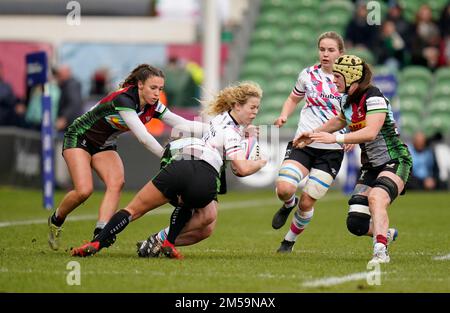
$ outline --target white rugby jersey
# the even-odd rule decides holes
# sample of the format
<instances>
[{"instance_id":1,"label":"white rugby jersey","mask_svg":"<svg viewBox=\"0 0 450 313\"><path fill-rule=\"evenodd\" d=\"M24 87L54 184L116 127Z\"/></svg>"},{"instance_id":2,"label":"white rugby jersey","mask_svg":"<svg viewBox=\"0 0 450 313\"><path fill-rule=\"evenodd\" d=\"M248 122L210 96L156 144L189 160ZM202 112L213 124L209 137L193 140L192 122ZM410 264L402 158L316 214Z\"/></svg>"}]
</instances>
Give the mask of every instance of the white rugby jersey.
<instances>
[{"instance_id":1,"label":"white rugby jersey","mask_svg":"<svg viewBox=\"0 0 450 313\"><path fill-rule=\"evenodd\" d=\"M209 129L207 133L203 135L202 139L188 138L192 141L183 148L183 153L191 155L207 162L215 168L219 174L224 161L233 157L240 151L242 151L241 142L244 138L244 127L239 125L231 116L228 111L218 115L211 120L209 124Z\"/></svg>"},{"instance_id":2,"label":"white rugby jersey","mask_svg":"<svg viewBox=\"0 0 450 313\"><path fill-rule=\"evenodd\" d=\"M301 111L298 126L295 137L301 132L310 131L322 125L330 119L340 114L340 102L343 95L338 92L337 88L333 82L333 74L327 74L322 70L320 65L314 65L304 69L299 75L295 86L292 92L293 95L305 98L305 104ZM336 143L332 144L316 143L311 143L310 147L321 149L342 149L341 145ZM340 133L345 133L345 130L341 130Z\"/></svg>"}]
</instances>

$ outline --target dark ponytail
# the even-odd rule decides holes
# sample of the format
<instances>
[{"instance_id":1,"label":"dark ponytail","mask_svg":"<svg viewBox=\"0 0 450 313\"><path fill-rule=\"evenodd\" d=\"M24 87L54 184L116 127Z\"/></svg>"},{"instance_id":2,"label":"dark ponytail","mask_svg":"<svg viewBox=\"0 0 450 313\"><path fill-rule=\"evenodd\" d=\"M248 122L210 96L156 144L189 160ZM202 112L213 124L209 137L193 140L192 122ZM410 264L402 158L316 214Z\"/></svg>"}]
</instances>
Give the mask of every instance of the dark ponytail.
<instances>
[{"instance_id":1,"label":"dark ponytail","mask_svg":"<svg viewBox=\"0 0 450 313\"><path fill-rule=\"evenodd\" d=\"M163 72L159 69L150 65L146 64L141 64L136 67L120 85L120 89L131 85L137 85L139 80L143 82L149 78L154 76L158 77L165 78L165 76Z\"/></svg>"}]
</instances>

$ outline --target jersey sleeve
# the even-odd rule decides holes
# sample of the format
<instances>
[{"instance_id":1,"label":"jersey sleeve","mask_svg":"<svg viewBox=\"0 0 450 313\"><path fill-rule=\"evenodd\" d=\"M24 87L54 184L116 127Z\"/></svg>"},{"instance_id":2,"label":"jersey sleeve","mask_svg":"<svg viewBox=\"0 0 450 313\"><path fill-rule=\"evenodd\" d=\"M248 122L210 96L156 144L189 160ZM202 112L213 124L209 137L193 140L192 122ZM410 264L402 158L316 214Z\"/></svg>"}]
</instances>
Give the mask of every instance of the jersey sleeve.
<instances>
[{"instance_id":1,"label":"jersey sleeve","mask_svg":"<svg viewBox=\"0 0 450 313\"><path fill-rule=\"evenodd\" d=\"M116 111L136 111L137 106L132 97L125 93L123 93L119 95L112 101Z\"/></svg>"},{"instance_id":2,"label":"jersey sleeve","mask_svg":"<svg viewBox=\"0 0 450 313\"><path fill-rule=\"evenodd\" d=\"M381 113L387 113L389 112L388 103L386 99L383 95L381 91L376 87L373 87L368 90L367 94L366 103L366 114Z\"/></svg>"},{"instance_id":3,"label":"jersey sleeve","mask_svg":"<svg viewBox=\"0 0 450 313\"><path fill-rule=\"evenodd\" d=\"M237 129L233 127L225 126L224 129L223 143L223 147L225 152L225 155L227 159L233 159L238 153L243 152L243 150L241 144L242 137Z\"/></svg>"},{"instance_id":4,"label":"jersey sleeve","mask_svg":"<svg viewBox=\"0 0 450 313\"><path fill-rule=\"evenodd\" d=\"M304 97L305 95L306 89L305 85L306 87L305 79L307 75L307 72L305 68L299 75L296 83L292 91L292 94L295 96L300 97Z\"/></svg>"},{"instance_id":5,"label":"jersey sleeve","mask_svg":"<svg viewBox=\"0 0 450 313\"><path fill-rule=\"evenodd\" d=\"M153 117L159 119L161 119L164 115L166 112L170 112L168 108L160 101L159 100L156 106L155 113Z\"/></svg>"},{"instance_id":6,"label":"jersey sleeve","mask_svg":"<svg viewBox=\"0 0 450 313\"><path fill-rule=\"evenodd\" d=\"M384 97L374 96L373 96L366 99L367 114L380 113L388 113L388 108L387 103Z\"/></svg>"}]
</instances>

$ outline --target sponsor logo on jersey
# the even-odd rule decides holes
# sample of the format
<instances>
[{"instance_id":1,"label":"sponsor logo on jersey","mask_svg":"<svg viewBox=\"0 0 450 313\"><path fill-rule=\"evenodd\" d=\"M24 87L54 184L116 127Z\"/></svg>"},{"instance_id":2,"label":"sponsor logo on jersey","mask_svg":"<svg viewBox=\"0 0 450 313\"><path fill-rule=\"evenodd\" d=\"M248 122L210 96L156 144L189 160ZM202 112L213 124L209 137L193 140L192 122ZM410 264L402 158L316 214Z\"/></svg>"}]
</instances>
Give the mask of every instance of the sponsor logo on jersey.
<instances>
[{"instance_id":1,"label":"sponsor logo on jersey","mask_svg":"<svg viewBox=\"0 0 450 313\"><path fill-rule=\"evenodd\" d=\"M349 129L353 132L354 131L356 131L365 127L366 126L366 122L364 119L363 121L354 123L350 123L352 124L348 125Z\"/></svg>"}]
</instances>

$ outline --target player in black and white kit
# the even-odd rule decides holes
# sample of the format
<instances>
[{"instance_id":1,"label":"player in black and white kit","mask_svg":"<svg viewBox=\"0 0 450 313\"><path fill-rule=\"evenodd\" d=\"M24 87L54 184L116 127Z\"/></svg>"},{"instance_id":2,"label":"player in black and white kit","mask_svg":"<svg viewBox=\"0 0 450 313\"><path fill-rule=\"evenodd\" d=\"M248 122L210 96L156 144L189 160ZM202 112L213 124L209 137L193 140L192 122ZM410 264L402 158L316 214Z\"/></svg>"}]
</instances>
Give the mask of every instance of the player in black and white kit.
<instances>
[{"instance_id":1,"label":"player in black and white kit","mask_svg":"<svg viewBox=\"0 0 450 313\"><path fill-rule=\"evenodd\" d=\"M171 112L164 104L159 101L159 96L164 86L164 75L162 71L150 65L142 64L135 68L121 85L120 89L108 95L97 103L93 108L75 120L68 128L64 135L63 154L73 181L73 189L67 193L55 211L48 219L49 231L48 241L51 248L55 250L59 249L62 226L67 215L89 198L93 190L92 168L106 185L105 195L99 208L99 217L94 232L94 237L103 228L117 209L124 180L124 172L122 160L117 152L117 136L130 130L146 148L159 157L163 154L163 148L147 130L144 124L154 118L159 119L174 127L202 128L204 124L187 120Z\"/></svg>"},{"instance_id":2,"label":"player in black and white kit","mask_svg":"<svg viewBox=\"0 0 450 313\"><path fill-rule=\"evenodd\" d=\"M276 183L277 197L285 203L275 214L272 221L272 227L277 230L284 225L292 209L298 205L289 229L277 252L291 252L298 236L310 222L313 216L315 202L323 197L336 177L340 168L344 153L341 145L333 144L313 143L302 149L294 148L291 141L287 147L285 157L280 169ZM334 32L326 32L318 37L318 46L320 63L304 69L300 74L294 88L284 104L281 114L274 124L279 127L283 125L301 100L305 98L305 104L302 109L296 134L316 128L340 114L340 103L341 95L333 82L332 66L334 62L344 51L344 43L342 37ZM309 175L300 199L296 195L299 183Z\"/></svg>"},{"instance_id":3,"label":"player in black and white kit","mask_svg":"<svg viewBox=\"0 0 450 313\"><path fill-rule=\"evenodd\" d=\"M260 169L266 164L266 160L247 160L241 142L245 137L244 128L252 123L258 112L262 94L260 87L252 83L242 83L235 86L228 87L221 91L210 105L209 112L217 115L210 124L209 131L200 139L193 138L189 144L181 146L180 150L156 176L140 190L134 198L126 207L115 214L110 221L95 239L90 242L72 250L72 255L82 257L94 254L107 245L111 238L124 229L127 225L147 212L169 202L176 206L170 220L170 229L167 237L162 244L162 250L165 255L171 258L182 258L182 256L174 247L176 238L186 224L190 220L195 209L205 207L216 199L219 186L221 169L225 161L230 160L235 171L241 176L251 175Z\"/></svg>"}]
</instances>

